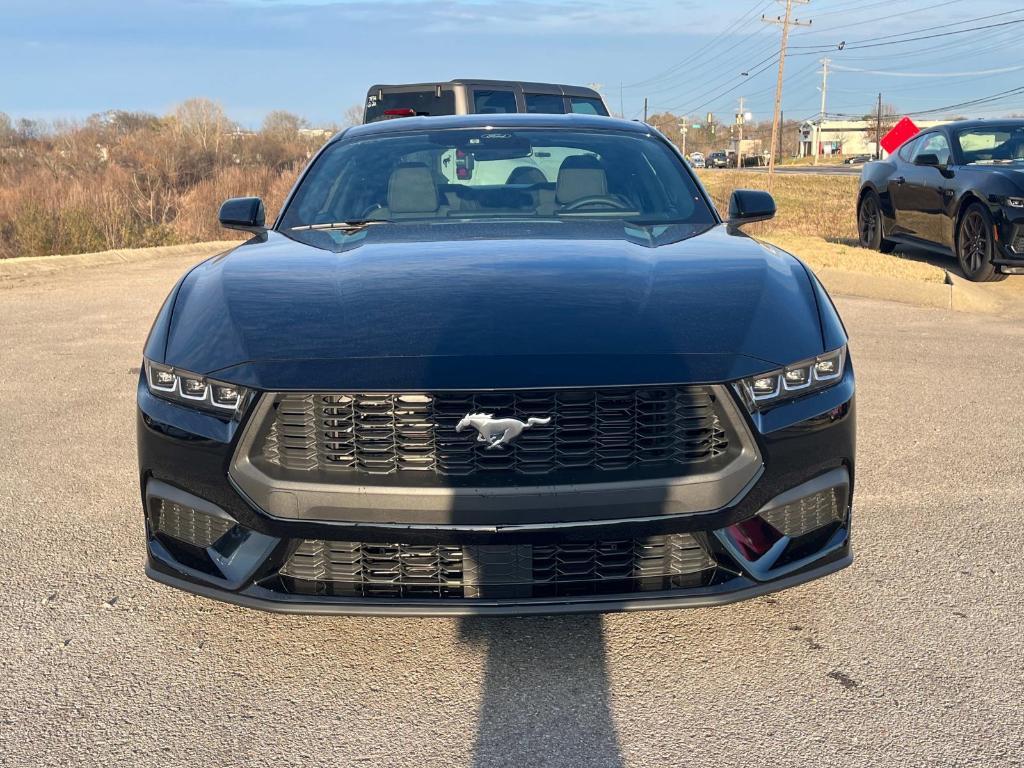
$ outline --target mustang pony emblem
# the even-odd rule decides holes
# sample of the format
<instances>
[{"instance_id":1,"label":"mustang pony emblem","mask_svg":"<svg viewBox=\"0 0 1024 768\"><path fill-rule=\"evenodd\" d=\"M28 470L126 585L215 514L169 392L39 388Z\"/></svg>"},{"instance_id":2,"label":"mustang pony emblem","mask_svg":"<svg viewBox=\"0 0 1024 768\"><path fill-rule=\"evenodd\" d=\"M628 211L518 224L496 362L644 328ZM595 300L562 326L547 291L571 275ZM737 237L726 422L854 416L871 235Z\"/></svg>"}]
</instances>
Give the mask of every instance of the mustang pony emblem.
<instances>
[{"instance_id":1,"label":"mustang pony emblem","mask_svg":"<svg viewBox=\"0 0 1024 768\"><path fill-rule=\"evenodd\" d=\"M499 419L493 418L493 414L481 413L472 413L466 415L456 426L456 432L461 432L470 426L478 431L477 442L487 443L485 449L489 450L508 444L521 434L523 430L533 426L550 424L551 418L528 418L526 423L513 418Z\"/></svg>"}]
</instances>

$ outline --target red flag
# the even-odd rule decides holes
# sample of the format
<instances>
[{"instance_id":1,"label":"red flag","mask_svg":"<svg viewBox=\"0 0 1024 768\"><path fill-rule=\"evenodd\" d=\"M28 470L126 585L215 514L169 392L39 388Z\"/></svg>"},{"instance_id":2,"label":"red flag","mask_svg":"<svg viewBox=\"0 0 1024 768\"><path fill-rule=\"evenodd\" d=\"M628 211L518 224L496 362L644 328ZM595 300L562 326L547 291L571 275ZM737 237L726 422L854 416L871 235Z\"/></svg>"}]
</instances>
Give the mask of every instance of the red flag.
<instances>
[{"instance_id":1,"label":"red flag","mask_svg":"<svg viewBox=\"0 0 1024 768\"><path fill-rule=\"evenodd\" d=\"M919 129L909 117L903 117L896 124L881 140L881 146L890 154L906 141L919 133Z\"/></svg>"}]
</instances>

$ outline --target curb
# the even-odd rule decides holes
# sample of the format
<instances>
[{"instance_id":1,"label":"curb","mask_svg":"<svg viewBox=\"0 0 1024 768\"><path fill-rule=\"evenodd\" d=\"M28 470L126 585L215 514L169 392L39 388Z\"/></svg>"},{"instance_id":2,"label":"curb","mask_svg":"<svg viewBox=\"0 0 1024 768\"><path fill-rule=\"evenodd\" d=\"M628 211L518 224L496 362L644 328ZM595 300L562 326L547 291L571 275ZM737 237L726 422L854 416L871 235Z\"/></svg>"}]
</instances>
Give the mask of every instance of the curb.
<instances>
[{"instance_id":1,"label":"curb","mask_svg":"<svg viewBox=\"0 0 1024 768\"><path fill-rule=\"evenodd\" d=\"M945 283L931 283L887 276L870 275L831 268L821 268L814 271L830 294L861 297L960 312L981 314L1014 315L1006 301L992 295L983 287L945 270Z\"/></svg>"},{"instance_id":2,"label":"curb","mask_svg":"<svg viewBox=\"0 0 1024 768\"><path fill-rule=\"evenodd\" d=\"M950 283L931 283L888 276L872 275L830 268L821 268L814 271L830 294L856 296L948 310L955 309L955 303L952 297L953 287Z\"/></svg>"},{"instance_id":3,"label":"curb","mask_svg":"<svg viewBox=\"0 0 1024 768\"><path fill-rule=\"evenodd\" d=\"M226 240L201 243L129 249L119 249L93 253L34 257L22 257L0 260L0 281L28 277L55 272L75 267L88 267L118 263L128 263L180 256L193 256L200 257L209 256L241 244L244 240Z\"/></svg>"},{"instance_id":4,"label":"curb","mask_svg":"<svg viewBox=\"0 0 1024 768\"><path fill-rule=\"evenodd\" d=\"M957 311L996 314L1005 312L1007 308L1000 299L992 296L982 287L946 270L946 281L949 285L951 290L952 309Z\"/></svg>"}]
</instances>

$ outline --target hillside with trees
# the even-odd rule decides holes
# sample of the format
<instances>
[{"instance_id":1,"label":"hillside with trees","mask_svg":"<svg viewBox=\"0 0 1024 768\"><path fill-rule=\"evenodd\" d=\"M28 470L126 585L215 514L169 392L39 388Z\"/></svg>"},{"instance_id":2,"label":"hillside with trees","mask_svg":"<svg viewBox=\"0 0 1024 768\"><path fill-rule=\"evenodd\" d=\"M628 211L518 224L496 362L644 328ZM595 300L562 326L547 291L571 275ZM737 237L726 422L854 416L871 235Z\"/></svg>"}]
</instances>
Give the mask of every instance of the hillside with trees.
<instances>
[{"instance_id":1,"label":"hillside with trees","mask_svg":"<svg viewBox=\"0 0 1024 768\"><path fill-rule=\"evenodd\" d=\"M115 111L95 115L82 122L46 124L25 119L14 121L0 112L0 258L84 252L221 239L230 235L217 224L219 203L230 196L257 195L265 199L269 217L273 217L302 167L338 126L313 129L301 117L282 111L268 113L259 131L244 130L230 120L218 103L194 98L179 105L168 115ZM356 109L349 109L345 118L354 121Z\"/></svg>"}]
</instances>

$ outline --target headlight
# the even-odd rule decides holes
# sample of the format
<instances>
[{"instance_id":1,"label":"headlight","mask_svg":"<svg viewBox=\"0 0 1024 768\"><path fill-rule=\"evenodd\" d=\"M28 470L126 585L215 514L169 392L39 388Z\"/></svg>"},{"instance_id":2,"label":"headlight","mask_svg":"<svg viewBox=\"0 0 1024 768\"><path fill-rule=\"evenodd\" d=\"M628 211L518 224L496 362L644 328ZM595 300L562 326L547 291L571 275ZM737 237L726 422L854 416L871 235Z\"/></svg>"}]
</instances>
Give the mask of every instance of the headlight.
<instances>
[{"instance_id":1,"label":"headlight","mask_svg":"<svg viewBox=\"0 0 1024 768\"><path fill-rule=\"evenodd\" d=\"M225 382L217 381L173 367L145 360L145 370L148 389L153 395L181 404L222 413L241 410L248 400L250 391L245 388Z\"/></svg>"},{"instance_id":2,"label":"headlight","mask_svg":"<svg viewBox=\"0 0 1024 768\"><path fill-rule=\"evenodd\" d=\"M740 380L735 386L740 395L750 410L764 410L782 402L830 387L842 379L846 357L846 349L845 345L839 349L766 373Z\"/></svg>"},{"instance_id":3,"label":"headlight","mask_svg":"<svg viewBox=\"0 0 1024 768\"><path fill-rule=\"evenodd\" d=\"M1024 197L1005 197L1004 201L1007 207L1019 209L1024 209Z\"/></svg>"}]
</instances>

